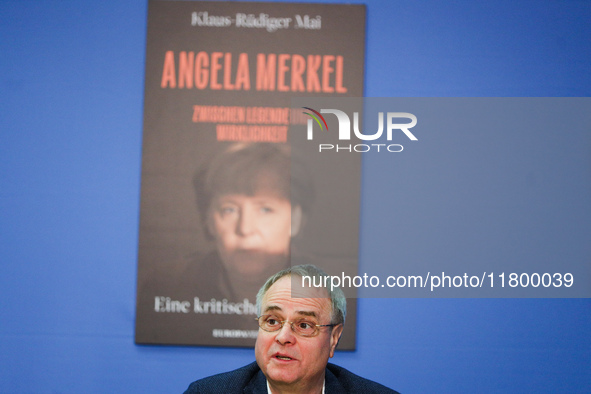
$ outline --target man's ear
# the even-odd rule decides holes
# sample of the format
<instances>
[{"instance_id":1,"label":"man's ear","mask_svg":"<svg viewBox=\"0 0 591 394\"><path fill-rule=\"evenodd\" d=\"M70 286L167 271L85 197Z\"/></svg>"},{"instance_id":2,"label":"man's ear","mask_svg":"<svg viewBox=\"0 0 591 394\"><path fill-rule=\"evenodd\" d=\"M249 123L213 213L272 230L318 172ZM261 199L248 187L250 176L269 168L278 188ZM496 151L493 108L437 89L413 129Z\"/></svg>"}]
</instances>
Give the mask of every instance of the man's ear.
<instances>
[{"instance_id":1,"label":"man's ear","mask_svg":"<svg viewBox=\"0 0 591 394\"><path fill-rule=\"evenodd\" d=\"M296 237L299 232L302 226L302 222L303 218L302 217L302 211L301 206L297 205L293 207L292 206L291 215L291 237Z\"/></svg>"},{"instance_id":2,"label":"man's ear","mask_svg":"<svg viewBox=\"0 0 591 394\"><path fill-rule=\"evenodd\" d=\"M338 326L332 328L331 336L330 341L330 352L329 356L331 359L334 355L334 352L342 334L342 333L344 326L343 324L339 324Z\"/></svg>"}]
</instances>

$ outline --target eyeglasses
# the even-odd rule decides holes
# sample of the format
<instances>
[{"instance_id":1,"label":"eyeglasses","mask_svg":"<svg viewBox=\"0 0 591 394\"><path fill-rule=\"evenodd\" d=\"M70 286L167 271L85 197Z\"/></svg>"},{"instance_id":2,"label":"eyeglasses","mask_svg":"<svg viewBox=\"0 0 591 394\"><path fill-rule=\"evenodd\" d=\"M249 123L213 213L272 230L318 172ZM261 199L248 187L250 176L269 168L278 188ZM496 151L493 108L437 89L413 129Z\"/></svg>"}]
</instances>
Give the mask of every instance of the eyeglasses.
<instances>
[{"instance_id":1,"label":"eyeglasses","mask_svg":"<svg viewBox=\"0 0 591 394\"><path fill-rule=\"evenodd\" d=\"M319 332L321 327L333 327L340 324L335 324L319 325L305 319L299 319L293 322L290 322L286 320L279 320L275 315L262 315L255 319L259 322L258 323L260 328L268 332L274 332L278 331L283 327L285 323L289 323L293 332L300 336L307 337L311 337L316 336Z\"/></svg>"}]
</instances>

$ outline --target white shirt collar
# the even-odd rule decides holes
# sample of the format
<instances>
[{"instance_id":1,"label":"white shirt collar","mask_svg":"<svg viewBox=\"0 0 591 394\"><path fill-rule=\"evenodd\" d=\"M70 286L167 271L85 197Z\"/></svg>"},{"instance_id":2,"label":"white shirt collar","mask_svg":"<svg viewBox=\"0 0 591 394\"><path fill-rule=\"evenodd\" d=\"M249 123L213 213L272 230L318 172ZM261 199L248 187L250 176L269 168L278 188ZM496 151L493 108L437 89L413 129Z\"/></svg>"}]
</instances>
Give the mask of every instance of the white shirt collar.
<instances>
[{"instance_id":1,"label":"white shirt collar","mask_svg":"<svg viewBox=\"0 0 591 394\"><path fill-rule=\"evenodd\" d=\"M267 385L267 388L268 394L272 394L268 380L266 381ZM325 394L325 381L323 381L323 383L322 394Z\"/></svg>"}]
</instances>

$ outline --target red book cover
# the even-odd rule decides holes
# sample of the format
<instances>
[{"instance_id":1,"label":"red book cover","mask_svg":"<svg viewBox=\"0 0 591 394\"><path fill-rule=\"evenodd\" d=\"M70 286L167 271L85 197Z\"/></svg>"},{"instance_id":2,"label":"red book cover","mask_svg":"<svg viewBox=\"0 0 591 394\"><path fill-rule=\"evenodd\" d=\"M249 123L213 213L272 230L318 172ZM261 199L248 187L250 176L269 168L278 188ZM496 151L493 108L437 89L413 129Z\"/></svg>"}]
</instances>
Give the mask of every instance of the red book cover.
<instances>
[{"instance_id":1,"label":"red book cover","mask_svg":"<svg viewBox=\"0 0 591 394\"><path fill-rule=\"evenodd\" d=\"M291 142L288 134L300 129L305 132L306 110L290 106L293 98L363 97L365 6L357 5L225 2L149 1L145 78L145 93L135 342L143 344L230 346L253 347L257 332L256 293L268 276L291 265L312 263L334 275L357 273L359 219L360 155L343 155L324 157L332 164L321 169ZM340 349L355 349L356 301L351 297Z\"/></svg>"}]
</instances>

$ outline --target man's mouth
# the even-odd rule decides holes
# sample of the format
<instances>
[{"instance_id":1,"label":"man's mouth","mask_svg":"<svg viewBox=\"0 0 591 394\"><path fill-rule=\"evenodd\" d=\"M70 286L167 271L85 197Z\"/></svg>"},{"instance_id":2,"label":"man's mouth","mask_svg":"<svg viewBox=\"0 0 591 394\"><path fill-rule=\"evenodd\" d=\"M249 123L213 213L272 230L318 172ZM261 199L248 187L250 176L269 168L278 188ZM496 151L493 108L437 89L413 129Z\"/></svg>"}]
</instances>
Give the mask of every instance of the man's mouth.
<instances>
[{"instance_id":1,"label":"man's mouth","mask_svg":"<svg viewBox=\"0 0 591 394\"><path fill-rule=\"evenodd\" d=\"M277 359L285 361L289 361L294 360L290 357L286 356L277 354L276 356L275 354L275 358L277 358Z\"/></svg>"}]
</instances>

